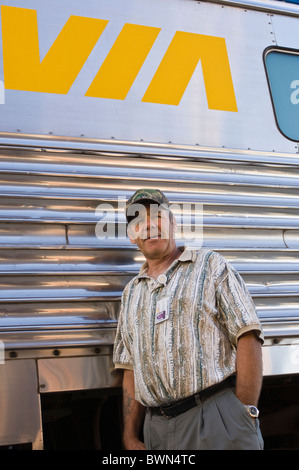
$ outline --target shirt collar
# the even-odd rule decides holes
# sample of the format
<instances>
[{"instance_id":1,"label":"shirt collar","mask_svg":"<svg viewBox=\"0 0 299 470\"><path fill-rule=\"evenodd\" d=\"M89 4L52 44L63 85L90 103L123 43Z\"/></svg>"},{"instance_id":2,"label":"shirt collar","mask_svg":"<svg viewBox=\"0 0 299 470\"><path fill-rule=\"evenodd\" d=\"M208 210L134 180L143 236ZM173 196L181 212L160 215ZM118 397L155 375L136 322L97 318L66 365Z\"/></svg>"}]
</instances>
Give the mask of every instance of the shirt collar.
<instances>
[{"instance_id":1,"label":"shirt collar","mask_svg":"<svg viewBox=\"0 0 299 470\"><path fill-rule=\"evenodd\" d=\"M181 247L178 249L182 250L182 252L180 256L167 268L166 272L175 264L173 263L181 262L185 262L189 261L194 262L196 257L196 250L192 250L191 248L187 247ZM148 277L147 273L148 265L147 261L145 261L142 265L140 269L139 273L136 277L136 279L139 279L144 277Z\"/></svg>"}]
</instances>

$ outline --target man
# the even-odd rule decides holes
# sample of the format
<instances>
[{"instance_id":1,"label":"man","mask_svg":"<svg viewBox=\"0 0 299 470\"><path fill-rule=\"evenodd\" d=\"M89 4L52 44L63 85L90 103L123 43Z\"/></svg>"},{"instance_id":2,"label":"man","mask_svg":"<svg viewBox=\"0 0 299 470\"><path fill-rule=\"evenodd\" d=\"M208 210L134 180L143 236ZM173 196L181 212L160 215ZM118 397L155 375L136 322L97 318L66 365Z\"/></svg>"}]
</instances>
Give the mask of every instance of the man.
<instances>
[{"instance_id":1,"label":"man","mask_svg":"<svg viewBox=\"0 0 299 470\"><path fill-rule=\"evenodd\" d=\"M136 243L146 260L139 273L124 289L114 351L114 367L124 369L123 385L124 405L124 445L126 449L175 450L262 449L263 443L259 427L257 406L262 382L262 368L261 345L263 339L261 327L251 298L240 276L218 253L202 249L197 251L179 248L175 241L175 220L169 209L169 203L164 194L157 190L142 189L135 192L127 204L128 233L132 243ZM144 443L140 441L139 434L144 419Z\"/></svg>"}]
</instances>

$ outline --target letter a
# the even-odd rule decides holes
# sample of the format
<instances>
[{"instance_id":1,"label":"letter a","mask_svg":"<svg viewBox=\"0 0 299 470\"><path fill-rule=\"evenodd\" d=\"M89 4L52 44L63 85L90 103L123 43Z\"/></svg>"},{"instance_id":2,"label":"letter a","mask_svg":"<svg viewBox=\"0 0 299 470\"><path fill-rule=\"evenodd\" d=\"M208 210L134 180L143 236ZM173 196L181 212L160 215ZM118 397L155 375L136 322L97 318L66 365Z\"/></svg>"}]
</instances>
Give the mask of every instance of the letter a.
<instances>
[{"instance_id":1,"label":"letter a","mask_svg":"<svg viewBox=\"0 0 299 470\"><path fill-rule=\"evenodd\" d=\"M229 62L224 38L177 31L150 84L142 100L143 102L147 102L174 105L179 105L181 99L185 91L199 61L201 60L203 74L208 104L209 109L231 111L237 112L237 106L234 91Z\"/></svg>"}]
</instances>

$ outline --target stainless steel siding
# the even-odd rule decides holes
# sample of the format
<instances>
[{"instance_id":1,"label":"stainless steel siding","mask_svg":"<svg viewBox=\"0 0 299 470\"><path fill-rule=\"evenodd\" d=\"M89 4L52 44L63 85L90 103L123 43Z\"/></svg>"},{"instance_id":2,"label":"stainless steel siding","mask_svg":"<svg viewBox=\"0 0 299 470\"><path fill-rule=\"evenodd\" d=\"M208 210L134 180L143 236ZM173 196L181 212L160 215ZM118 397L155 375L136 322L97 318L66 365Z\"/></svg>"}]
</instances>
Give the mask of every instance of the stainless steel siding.
<instances>
[{"instance_id":1,"label":"stainless steel siding","mask_svg":"<svg viewBox=\"0 0 299 470\"><path fill-rule=\"evenodd\" d=\"M203 204L204 216L203 246L218 250L235 265L247 283L264 326L266 338L279 338L295 336L299 334L299 216L299 169L295 164L274 163L258 163L258 155L252 160L251 155L225 154L225 160L215 154L213 159L203 149L191 158L186 154L163 150L163 155L131 153L128 146L125 154L122 147L118 152L78 152L13 148L0 150L0 337L10 349L28 349L112 345L117 320L122 289L131 277L137 273L142 262L142 255L126 240L100 240L94 235L97 221L96 208L102 201L117 207L118 197L127 198L139 187L157 187L166 193L172 203L198 202ZM122 214L121 222L126 223Z\"/></svg>"}]
</instances>

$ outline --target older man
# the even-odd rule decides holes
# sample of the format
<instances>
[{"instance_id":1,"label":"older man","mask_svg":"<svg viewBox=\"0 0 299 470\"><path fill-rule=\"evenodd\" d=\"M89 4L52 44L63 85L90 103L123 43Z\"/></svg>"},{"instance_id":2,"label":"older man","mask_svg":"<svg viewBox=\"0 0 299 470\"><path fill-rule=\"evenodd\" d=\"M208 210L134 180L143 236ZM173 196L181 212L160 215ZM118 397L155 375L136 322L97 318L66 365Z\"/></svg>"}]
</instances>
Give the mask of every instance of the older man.
<instances>
[{"instance_id":1,"label":"older man","mask_svg":"<svg viewBox=\"0 0 299 470\"><path fill-rule=\"evenodd\" d=\"M263 339L261 327L251 298L242 279L221 255L210 250L194 250L178 248L175 241L175 221L169 209L169 203L165 195L158 190L141 189L135 192L127 204L128 233L132 243L136 243L146 259L138 275L130 281L123 292L120 315L114 350L114 367L123 369L124 445L126 449L174 450L253 449L263 449L263 442L259 427L257 406L262 382L262 368L261 345ZM144 443L140 441L140 430L144 419Z\"/></svg>"}]
</instances>

